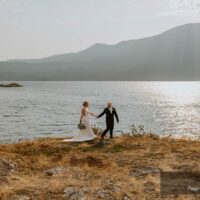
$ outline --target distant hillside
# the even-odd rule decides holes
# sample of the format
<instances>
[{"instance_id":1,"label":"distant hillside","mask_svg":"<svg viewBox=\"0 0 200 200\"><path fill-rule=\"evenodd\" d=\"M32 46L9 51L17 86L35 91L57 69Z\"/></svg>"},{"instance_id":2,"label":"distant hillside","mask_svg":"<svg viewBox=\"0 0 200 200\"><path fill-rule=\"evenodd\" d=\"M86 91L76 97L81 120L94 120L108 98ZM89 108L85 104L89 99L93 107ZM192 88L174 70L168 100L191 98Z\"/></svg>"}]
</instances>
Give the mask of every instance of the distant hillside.
<instances>
[{"instance_id":1,"label":"distant hillside","mask_svg":"<svg viewBox=\"0 0 200 200\"><path fill-rule=\"evenodd\" d=\"M79 52L52 56L41 59L25 60L17 60L2 62L0 62L0 80L82 80L110 80L121 81L125 80L146 81L163 80L167 81L176 80L200 80L200 24L189 24L174 28L159 35L147 38L121 42L115 45L97 44L94 45L89 48Z\"/></svg>"}]
</instances>

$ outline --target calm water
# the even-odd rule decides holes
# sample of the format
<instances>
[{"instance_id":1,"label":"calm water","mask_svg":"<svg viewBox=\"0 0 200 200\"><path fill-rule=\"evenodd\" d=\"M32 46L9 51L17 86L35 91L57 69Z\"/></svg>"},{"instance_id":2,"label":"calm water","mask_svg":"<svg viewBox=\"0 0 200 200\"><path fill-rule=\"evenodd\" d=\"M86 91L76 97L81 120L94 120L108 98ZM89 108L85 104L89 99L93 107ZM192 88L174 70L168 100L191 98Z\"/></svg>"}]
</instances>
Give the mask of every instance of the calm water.
<instances>
[{"instance_id":1,"label":"calm water","mask_svg":"<svg viewBox=\"0 0 200 200\"><path fill-rule=\"evenodd\" d=\"M120 134L121 131L130 131L131 124L140 125L144 125L146 130L160 134L171 134L175 136L184 136L199 137L200 133L200 82L20 82L25 86L22 88L0 88L0 142L13 142L20 139L27 138L57 136L71 136L78 133L77 126L81 105L84 100L88 100L91 104L90 111L96 113L100 113L103 109L107 101L112 101L118 112L120 119L120 124L115 126L115 134ZM105 117L101 119L93 119L92 123L99 127L104 128Z\"/></svg>"}]
</instances>

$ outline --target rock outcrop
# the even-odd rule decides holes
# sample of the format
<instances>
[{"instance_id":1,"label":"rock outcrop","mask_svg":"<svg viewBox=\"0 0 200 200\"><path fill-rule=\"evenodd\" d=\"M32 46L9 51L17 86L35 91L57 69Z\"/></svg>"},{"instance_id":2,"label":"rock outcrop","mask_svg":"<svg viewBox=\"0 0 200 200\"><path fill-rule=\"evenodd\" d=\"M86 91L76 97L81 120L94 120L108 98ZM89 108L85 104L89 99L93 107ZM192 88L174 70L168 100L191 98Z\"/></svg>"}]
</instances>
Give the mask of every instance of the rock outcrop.
<instances>
[{"instance_id":1,"label":"rock outcrop","mask_svg":"<svg viewBox=\"0 0 200 200\"><path fill-rule=\"evenodd\" d=\"M8 88L13 87L23 87L23 86L17 83L10 83L8 84L0 84L0 87L4 87Z\"/></svg>"},{"instance_id":2,"label":"rock outcrop","mask_svg":"<svg viewBox=\"0 0 200 200\"><path fill-rule=\"evenodd\" d=\"M0 157L0 184L5 181L6 181L7 176L13 171L15 170L15 165L8 160L8 159Z\"/></svg>"}]
</instances>

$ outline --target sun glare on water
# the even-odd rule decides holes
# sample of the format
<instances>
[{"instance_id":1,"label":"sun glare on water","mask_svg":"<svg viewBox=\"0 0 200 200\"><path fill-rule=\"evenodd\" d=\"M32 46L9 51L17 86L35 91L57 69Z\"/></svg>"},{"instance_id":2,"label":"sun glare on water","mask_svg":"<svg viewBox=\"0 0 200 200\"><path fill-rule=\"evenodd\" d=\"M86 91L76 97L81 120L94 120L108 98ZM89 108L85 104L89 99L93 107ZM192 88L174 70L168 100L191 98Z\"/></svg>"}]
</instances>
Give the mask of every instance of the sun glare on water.
<instances>
[{"instance_id":1,"label":"sun glare on water","mask_svg":"<svg viewBox=\"0 0 200 200\"><path fill-rule=\"evenodd\" d=\"M156 89L157 91L155 92L159 92L162 95L174 102L178 104L187 104L194 103L196 100L196 98L200 91L199 82L161 82L161 83L157 85Z\"/></svg>"}]
</instances>

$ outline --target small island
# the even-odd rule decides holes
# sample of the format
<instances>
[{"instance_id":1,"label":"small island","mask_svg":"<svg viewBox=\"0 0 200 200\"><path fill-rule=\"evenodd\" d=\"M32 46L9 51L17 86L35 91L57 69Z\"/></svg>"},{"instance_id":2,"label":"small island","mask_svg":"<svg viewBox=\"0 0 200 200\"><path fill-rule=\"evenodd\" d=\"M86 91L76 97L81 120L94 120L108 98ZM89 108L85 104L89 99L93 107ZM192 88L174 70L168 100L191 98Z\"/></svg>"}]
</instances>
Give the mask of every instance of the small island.
<instances>
[{"instance_id":1,"label":"small island","mask_svg":"<svg viewBox=\"0 0 200 200\"><path fill-rule=\"evenodd\" d=\"M11 83L7 84L0 84L0 87L6 88L19 87L23 87L23 86L17 83Z\"/></svg>"},{"instance_id":2,"label":"small island","mask_svg":"<svg viewBox=\"0 0 200 200\"><path fill-rule=\"evenodd\" d=\"M105 143L101 146L98 139L89 142L75 143L63 143L61 138L50 138L27 141L22 141L15 144L0 144L0 196L4 199L39 199L84 200L99 200L97 199L112 200L155 199L160 200L160 171L199 171L200 145L200 141L196 141L184 139L174 139L170 137L164 138L151 134L135 136L125 135L116 137L112 140L105 140ZM167 199L171 199L176 198L176 195L170 195Z\"/></svg>"}]
</instances>

